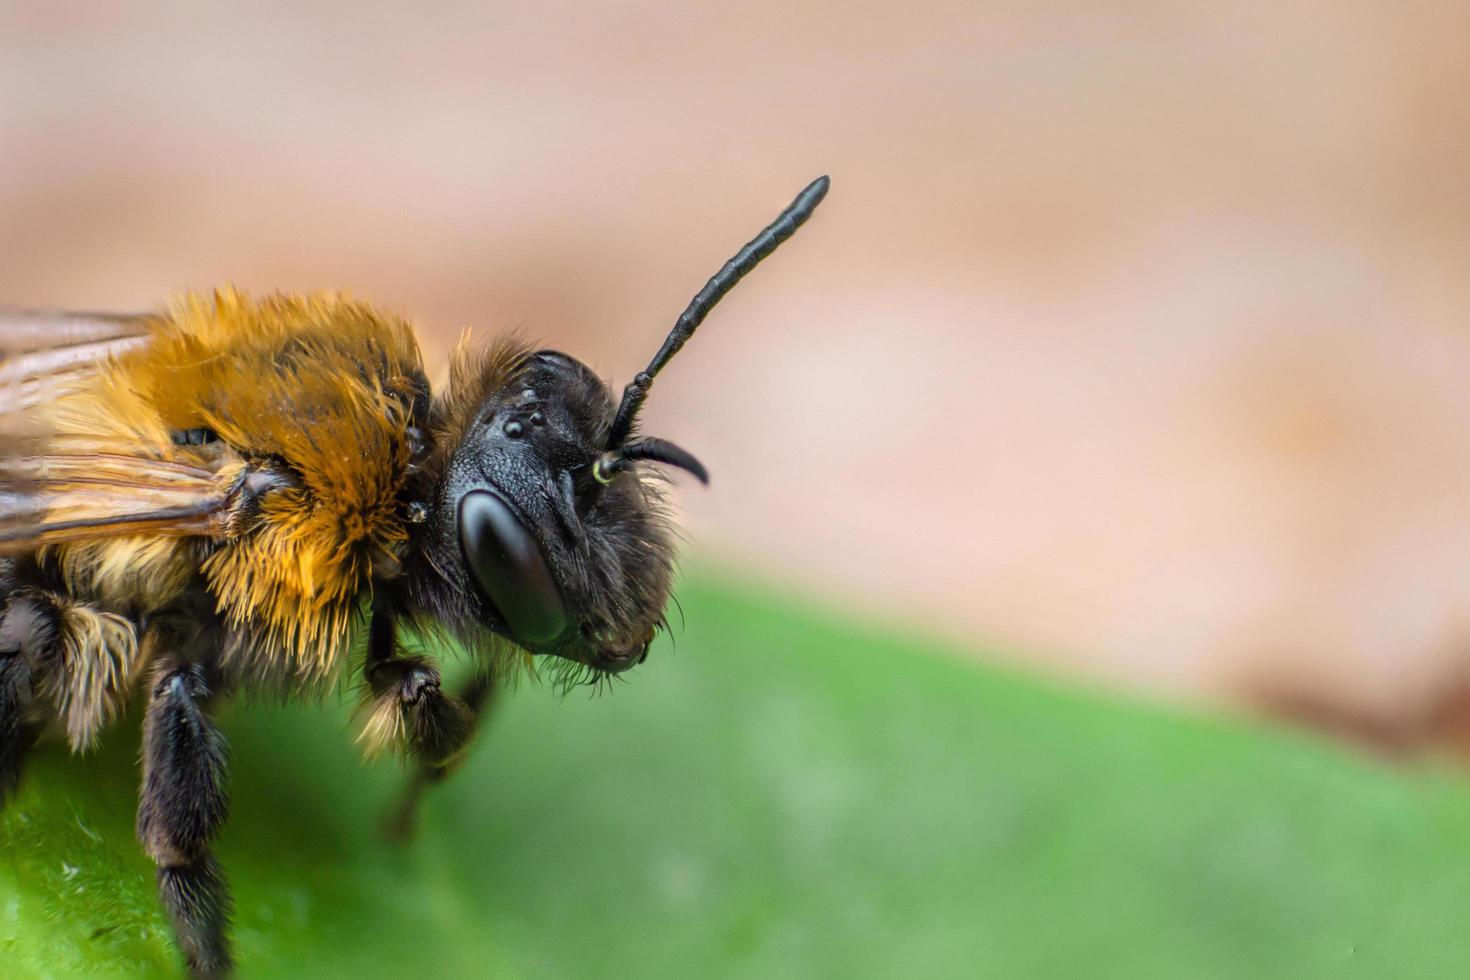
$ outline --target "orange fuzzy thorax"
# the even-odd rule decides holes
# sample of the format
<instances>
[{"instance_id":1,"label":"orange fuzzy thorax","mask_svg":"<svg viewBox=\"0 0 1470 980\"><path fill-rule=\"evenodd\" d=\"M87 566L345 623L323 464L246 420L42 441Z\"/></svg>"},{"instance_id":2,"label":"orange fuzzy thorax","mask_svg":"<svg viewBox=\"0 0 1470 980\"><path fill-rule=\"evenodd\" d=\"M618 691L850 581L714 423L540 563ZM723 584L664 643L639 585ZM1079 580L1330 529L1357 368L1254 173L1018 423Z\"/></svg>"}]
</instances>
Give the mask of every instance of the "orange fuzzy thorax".
<instances>
[{"instance_id":1,"label":"orange fuzzy thorax","mask_svg":"<svg viewBox=\"0 0 1470 980\"><path fill-rule=\"evenodd\" d=\"M393 568L408 535L399 498L409 473L411 406L424 378L420 354L407 323L337 295L253 299L225 289L209 300L187 295L156 320L148 343L112 359L89 384L65 397L56 414L56 438L101 443L113 454L164 461L212 473L214 492L225 492L251 460L286 466L296 485L267 494L249 526L226 528L208 548L189 545L186 538L127 536L54 548L73 591L105 600L140 599L161 605L199 572L227 622L256 641L243 653L255 665L308 682L323 679L340 658L349 640L351 620L375 569ZM171 432L210 428L220 441L201 446L175 446Z\"/></svg>"}]
</instances>

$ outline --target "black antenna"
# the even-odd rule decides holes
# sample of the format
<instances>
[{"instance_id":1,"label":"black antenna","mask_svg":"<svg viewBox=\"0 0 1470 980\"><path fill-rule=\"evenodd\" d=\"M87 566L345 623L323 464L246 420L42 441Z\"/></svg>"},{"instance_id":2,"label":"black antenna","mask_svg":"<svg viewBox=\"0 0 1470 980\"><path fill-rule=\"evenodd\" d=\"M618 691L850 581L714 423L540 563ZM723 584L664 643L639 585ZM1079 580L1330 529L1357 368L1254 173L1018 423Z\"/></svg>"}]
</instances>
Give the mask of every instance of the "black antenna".
<instances>
[{"instance_id":1,"label":"black antenna","mask_svg":"<svg viewBox=\"0 0 1470 980\"><path fill-rule=\"evenodd\" d=\"M831 181L824 175L811 182L773 222L748 243L718 271L692 299L645 370L637 375L625 388L619 408L607 435L606 448L613 449L621 446L630 433L656 375L690 338L712 309L738 282L793 234L811 215L827 193Z\"/></svg>"},{"instance_id":2,"label":"black antenna","mask_svg":"<svg viewBox=\"0 0 1470 980\"><path fill-rule=\"evenodd\" d=\"M692 474L703 484L709 484L709 475L702 463L687 451L672 443L657 438L643 438L604 452L594 461L592 475L600 484L610 484L618 474L629 469L635 461L644 460L675 466Z\"/></svg>"}]
</instances>

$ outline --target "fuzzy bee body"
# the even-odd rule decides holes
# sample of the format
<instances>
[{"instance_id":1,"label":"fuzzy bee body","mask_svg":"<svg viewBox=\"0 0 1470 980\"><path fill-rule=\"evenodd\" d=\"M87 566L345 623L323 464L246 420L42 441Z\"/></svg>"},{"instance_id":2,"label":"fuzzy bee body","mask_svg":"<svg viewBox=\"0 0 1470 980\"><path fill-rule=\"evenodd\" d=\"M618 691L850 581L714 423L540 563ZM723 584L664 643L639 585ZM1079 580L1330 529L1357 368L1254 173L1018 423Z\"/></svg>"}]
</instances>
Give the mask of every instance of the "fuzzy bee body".
<instances>
[{"instance_id":1,"label":"fuzzy bee body","mask_svg":"<svg viewBox=\"0 0 1470 980\"><path fill-rule=\"evenodd\" d=\"M139 316L0 316L0 806L17 786L25 753L47 725L59 726L74 751L88 749L133 695L146 701L137 834L159 869L159 890L192 973L228 972L228 890L209 848L226 814L224 741L207 714L211 698L243 687L312 692L342 680L353 642L362 639L363 740L369 751L396 747L416 761L418 774L402 815L420 788L449 772L463 755L494 680L547 654L578 676L601 677L641 662L661 621L672 578L672 534L649 463L677 466L705 479L700 463L675 445L636 435L634 421L655 375L727 290L808 217L827 190L822 177L701 291L654 360L615 404L609 387L573 357L504 339L454 351L447 390L432 394L412 329L401 319L337 295L253 299L233 290L181 298L164 313ZM436 665L399 647L403 631L447 636L471 652L482 669L459 698L442 691Z\"/></svg>"},{"instance_id":2,"label":"fuzzy bee body","mask_svg":"<svg viewBox=\"0 0 1470 980\"><path fill-rule=\"evenodd\" d=\"M425 426L429 388L415 340L407 325L360 304L333 297L251 299L226 289L210 301L188 296L165 315L137 318L129 335L112 343L108 356L52 386L41 453L20 457L12 478L38 520L12 529L7 551L27 550L72 603L78 624L97 617L117 617L130 625L111 630L78 629L91 635L88 651L77 639L79 661L116 662L115 680L122 684L141 666L131 624L165 610L197 582L208 592L234 641L221 655L231 666L316 682L330 677L351 634L347 626L375 569L391 569L408 539L405 494L416 444ZM74 704L73 743L85 743L103 714L98 705Z\"/></svg>"}]
</instances>

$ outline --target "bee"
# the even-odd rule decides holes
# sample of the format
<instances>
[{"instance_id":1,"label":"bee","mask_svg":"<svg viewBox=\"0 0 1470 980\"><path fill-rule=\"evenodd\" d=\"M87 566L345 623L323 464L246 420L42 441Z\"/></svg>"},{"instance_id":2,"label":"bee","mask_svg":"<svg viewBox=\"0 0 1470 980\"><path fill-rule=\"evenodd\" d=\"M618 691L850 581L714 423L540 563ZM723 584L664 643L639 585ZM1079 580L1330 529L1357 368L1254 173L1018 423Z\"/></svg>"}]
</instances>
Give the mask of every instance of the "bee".
<instances>
[{"instance_id":1,"label":"bee","mask_svg":"<svg viewBox=\"0 0 1470 980\"><path fill-rule=\"evenodd\" d=\"M361 739L369 752L400 750L415 769L398 821L406 826L420 791L456 768L498 682L542 658L564 666L563 681L599 681L644 661L670 598L674 531L655 467L676 467L707 483L705 467L684 448L639 432L639 416L655 379L726 293L809 218L829 189L822 176L720 269L694 297L648 365L614 398L610 387L577 358L505 337L453 350L447 390L432 392L411 327L398 317L338 295L252 297L230 289L183 297L162 313L131 316L10 314L0 319L0 803L15 793L27 753L48 728L62 733L74 752L89 749L135 693L144 700L137 836L157 867L158 890L189 971L203 977L231 971L229 886L210 848L227 815L226 745L208 711L213 699L243 690L310 695L354 675L363 694ZM413 638L453 640L480 668L457 696L444 691L438 668Z\"/></svg>"}]
</instances>

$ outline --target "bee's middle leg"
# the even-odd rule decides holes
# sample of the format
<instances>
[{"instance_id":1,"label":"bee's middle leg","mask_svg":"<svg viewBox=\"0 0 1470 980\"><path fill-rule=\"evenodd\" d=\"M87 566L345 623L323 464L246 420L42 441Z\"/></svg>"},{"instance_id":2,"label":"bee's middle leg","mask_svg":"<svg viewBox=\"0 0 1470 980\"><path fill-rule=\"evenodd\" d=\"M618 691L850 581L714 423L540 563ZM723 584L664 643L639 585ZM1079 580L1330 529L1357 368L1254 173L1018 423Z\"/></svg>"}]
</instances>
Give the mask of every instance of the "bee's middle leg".
<instances>
[{"instance_id":1,"label":"bee's middle leg","mask_svg":"<svg viewBox=\"0 0 1470 980\"><path fill-rule=\"evenodd\" d=\"M37 727L28 718L33 697L33 689L30 669L24 658L17 653L0 650L0 807L3 807L19 786L24 761L36 739Z\"/></svg>"},{"instance_id":2,"label":"bee's middle leg","mask_svg":"<svg viewBox=\"0 0 1470 980\"><path fill-rule=\"evenodd\" d=\"M38 737L41 725L36 708L36 688L39 682L35 666L54 644L58 630L58 619L54 609L42 596L12 591L8 596L0 596L0 691L0 807L4 806L18 787L25 759Z\"/></svg>"},{"instance_id":3,"label":"bee's middle leg","mask_svg":"<svg viewBox=\"0 0 1470 980\"><path fill-rule=\"evenodd\" d=\"M209 847L227 816L226 755L224 739L201 706L209 693L203 669L198 665L164 661L155 672L144 727L142 780L136 830L145 849L156 864L160 895L192 973L197 976L225 975L232 969L226 931L231 906L228 885Z\"/></svg>"}]
</instances>

